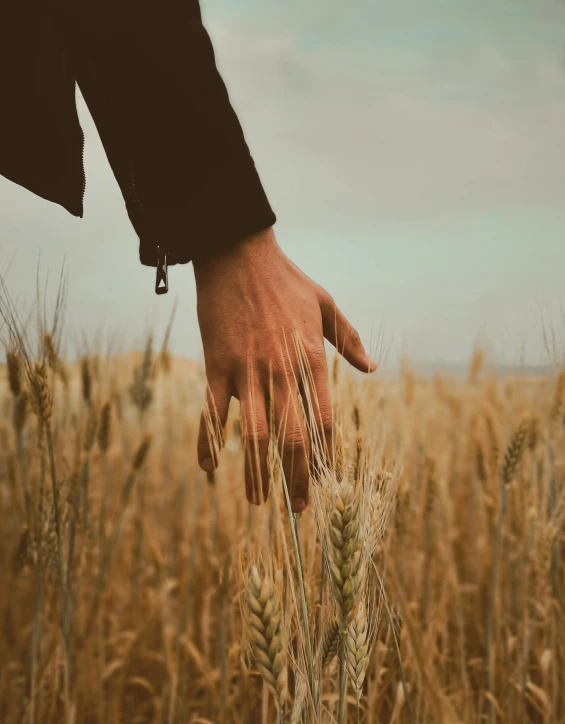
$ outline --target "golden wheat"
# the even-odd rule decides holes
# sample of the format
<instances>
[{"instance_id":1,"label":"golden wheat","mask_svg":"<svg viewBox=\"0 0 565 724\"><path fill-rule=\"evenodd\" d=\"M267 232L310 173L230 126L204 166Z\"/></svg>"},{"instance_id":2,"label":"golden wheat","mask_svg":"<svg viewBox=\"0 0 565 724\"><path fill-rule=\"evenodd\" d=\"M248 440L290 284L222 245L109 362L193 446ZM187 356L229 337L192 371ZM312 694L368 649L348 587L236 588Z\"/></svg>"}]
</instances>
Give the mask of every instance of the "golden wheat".
<instances>
[{"instance_id":1,"label":"golden wheat","mask_svg":"<svg viewBox=\"0 0 565 724\"><path fill-rule=\"evenodd\" d=\"M155 363L151 339L140 353L107 359L91 353L75 364L60 356L60 335L42 329L35 357L10 329L10 347L0 379L0 399L5 421L0 427L0 720L7 724L139 722L253 724L278 721L332 724L337 721L391 724L477 722L489 717L498 724L561 722L565 714L565 638L563 630L565 476L562 372L554 378L496 380L477 354L466 379L421 379L406 364L399 379L357 379L336 361L330 366L335 423L335 470L325 459L311 483L311 507L297 518L287 515L277 460L272 463L273 495L265 507L249 507L245 498L237 405L231 408L218 470L208 476L197 468L196 447L204 377L200 366L171 356L164 342ZM385 525L392 509L395 526ZM247 561L241 572L232 561Z\"/></svg>"}]
</instances>

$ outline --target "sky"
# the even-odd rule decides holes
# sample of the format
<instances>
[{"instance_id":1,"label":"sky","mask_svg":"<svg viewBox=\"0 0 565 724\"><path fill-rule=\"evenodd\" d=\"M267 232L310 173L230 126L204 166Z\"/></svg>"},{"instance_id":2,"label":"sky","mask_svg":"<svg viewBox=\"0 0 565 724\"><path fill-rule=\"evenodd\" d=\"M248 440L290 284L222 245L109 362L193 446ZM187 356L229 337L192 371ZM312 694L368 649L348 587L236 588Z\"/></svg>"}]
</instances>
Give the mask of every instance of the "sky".
<instances>
[{"instance_id":1,"label":"sky","mask_svg":"<svg viewBox=\"0 0 565 724\"><path fill-rule=\"evenodd\" d=\"M565 347L565 1L546 0L306 0L202 0L202 14L216 51L216 59L276 216L275 234L283 250L310 276L327 289L373 351L381 338L390 365L405 357L414 362L465 364L478 343L493 361L509 364L548 362L542 341L544 326L552 329L559 354ZM84 100L77 94L77 107L86 138L86 193L83 220L0 177L0 267L13 297L23 304L35 297L37 263L54 291L63 260L69 271L68 318L71 337L104 335L109 329L124 347L139 346L150 328L160 339L176 297L178 310L172 337L172 352L193 357L201 356L192 266L172 267L169 294L158 298L153 292L154 270L139 265L137 238Z\"/></svg>"}]
</instances>

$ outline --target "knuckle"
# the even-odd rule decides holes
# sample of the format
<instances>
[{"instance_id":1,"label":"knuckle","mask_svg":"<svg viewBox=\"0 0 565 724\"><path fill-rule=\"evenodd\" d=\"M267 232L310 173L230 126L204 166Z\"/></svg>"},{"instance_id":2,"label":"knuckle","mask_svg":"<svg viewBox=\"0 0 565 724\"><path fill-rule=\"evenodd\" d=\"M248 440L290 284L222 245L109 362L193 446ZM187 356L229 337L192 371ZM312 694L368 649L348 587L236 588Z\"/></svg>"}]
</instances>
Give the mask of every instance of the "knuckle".
<instances>
[{"instance_id":1,"label":"knuckle","mask_svg":"<svg viewBox=\"0 0 565 724\"><path fill-rule=\"evenodd\" d=\"M353 345L359 345L361 341L359 333L352 327L350 327L348 336L349 338L349 342Z\"/></svg>"},{"instance_id":2,"label":"knuckle","mask_svg":"<svg viewBox=\"0 0 565 724\"><path fill-rule=\"evenodd\" d=\"M260 422L252 421L244 424L243 435L244 441L248 444L253 442L260 443L267 441L269 438L268 430L264 424Z\"/></svg>"},{"instance_id":3,"label":"knuckle","mask_svg":"<svg viewBox=\"0 0 565 724\"><path fill-rule=\"evenodd\" d=\"M283 449L287 452L297 452L303 450L305 446L305 441L303 436L301 430L297 429L291 429L287 431L283 441Z\"/></svg>"},{"instance_id":4,"label":"knuckle","mask_svg":"<svg viewBox=\"0 0 565 724\"><path fill-rule=\"evenodd\" d=\"M220 379L230 370L233 364L233 357L227 354L222 354L218 353L211 356L206 357L205 362L206 374L210 384L215 380Z\"/></svg>"},{"instance_id":5,"label":"knuckle","mask_svg":"<svg viewBox=\"0 0 565 724\"><path fill-rule=\"evenodd\" d=\"M247 440L248 444L255 444L262 445L267 442L268 442L269 438L267 431L262 428L258 428L260 429L253 430L250 435L247 436Z\"/></svg>"},{"instance_id":6,"label":"knuckle","mask_svg":"<svg viewBox=\"0 0 565 724\"><path fill-rule=\"evenodd\" d=\"M262 355L249 355L247 356L239 356L234 359L233 366L236 380L238 380L240 386L250 389L255 387L260 381L265 379L268 374L269 365L267 359Z\"/></svg>"},{"instance_id":7,"label":"knuckle","mask_svg":"<svg viewBox=\"0 0 565 724\"><path fill-rule=\"evenodd\" d=\"M308 358L310 366L313 370L319 371L324 369L326 365L326 360L324 347L317 344L311 346L308 352Z\"/></svg>"},{"instance_id":8,"label":"knuckle","mask_svg":"<svg viewBox=\"0 0 565 724\"><path fill-rule=\"evenodd\" d=\"M244 379L245 379L250 370L255 370L254 360L244 355L239 354L235 354L232 358L231 365L237 375Z\"/></svg>"},{"instance_id":9,"label":"knuckle","mask_svg":"<svg viewBox=\"0 0 565 724\"><path fill-rule=\"evenodd\" d=\"M330 308L335 307L335 303L332 296L323 288L319 286L319 302L322 307Z\"/></svg>"},{"instance_id":10,"label":"knuckle","mask_svg":"<svg viewBox=\"0 0 565 724\"><path fill-rule=\"evenodd\" d=\"M280 385L286 381L288 372L285 366L280 362L276 363L278 364L273 365L271 374L272 374L273 383L276 385Z\"/></svg>"}]
</instances>

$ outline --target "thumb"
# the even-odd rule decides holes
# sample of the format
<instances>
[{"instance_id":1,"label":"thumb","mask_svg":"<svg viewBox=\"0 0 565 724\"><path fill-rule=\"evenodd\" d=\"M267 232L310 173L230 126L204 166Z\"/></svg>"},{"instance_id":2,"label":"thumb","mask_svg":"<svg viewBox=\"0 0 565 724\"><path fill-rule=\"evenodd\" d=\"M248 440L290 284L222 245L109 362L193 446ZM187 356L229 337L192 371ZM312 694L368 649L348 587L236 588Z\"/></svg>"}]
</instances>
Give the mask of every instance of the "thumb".
<instances>
[{"instance_id":1,"label":"thumb","mask_svg":"<svg viewBox=\"0 0 565 724\"><path fill-rule=\"evenodd\" d=\"M341 355L353 366L363 372L373 372L378 365L367 355L358 333L351 325L335 304L332 298L328 295L320 299L324 337L331 342Z\"/></svg>"}]
</instances>

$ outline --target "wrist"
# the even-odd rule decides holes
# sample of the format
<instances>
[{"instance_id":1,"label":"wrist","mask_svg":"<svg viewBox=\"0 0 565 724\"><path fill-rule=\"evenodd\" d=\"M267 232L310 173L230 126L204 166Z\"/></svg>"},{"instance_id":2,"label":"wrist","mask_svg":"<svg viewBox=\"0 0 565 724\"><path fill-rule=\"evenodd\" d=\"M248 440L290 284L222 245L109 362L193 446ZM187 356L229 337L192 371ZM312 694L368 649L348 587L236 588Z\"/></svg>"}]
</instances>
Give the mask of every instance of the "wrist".
<instances>
[{"instance_id":1,"label":"wrist","mask_svg":"<svg viewBox=\"0 0 565 724\"><path fill-rule=\"evenodd\" d=\"M224 249L209 258L193 259L193 267L197 285L208 277L228 270L236 264L245 266L252 260L270 253L278 246L272 226L265 229L246 236Z\"/></svg>"}]
</instances>

